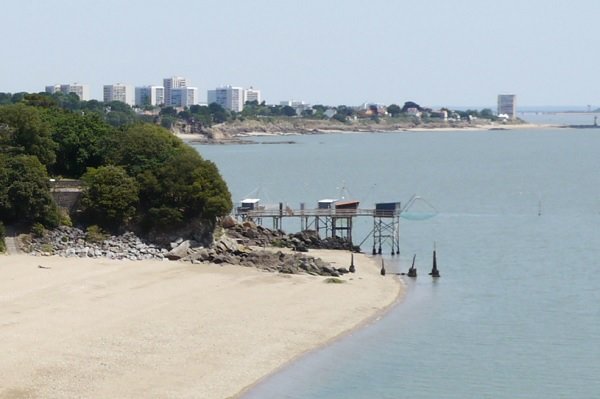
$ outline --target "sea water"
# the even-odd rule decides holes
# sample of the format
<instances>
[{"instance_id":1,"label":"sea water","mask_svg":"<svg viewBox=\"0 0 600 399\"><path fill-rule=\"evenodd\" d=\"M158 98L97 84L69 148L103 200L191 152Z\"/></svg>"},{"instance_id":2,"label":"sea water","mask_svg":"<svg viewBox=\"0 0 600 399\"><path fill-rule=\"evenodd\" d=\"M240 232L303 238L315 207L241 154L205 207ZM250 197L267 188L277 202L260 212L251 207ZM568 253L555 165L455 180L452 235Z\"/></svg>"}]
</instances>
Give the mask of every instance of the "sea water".
<instances>
[{"instance_id":1,"label":"sea water","mask_svg":"<svg viewBox=\"0 0 600 399\"><path fill-rule=\"evenodd\" d=\"M255 145L197 146L199 153L216 163L228 184L235 202L252 194L265 202L284 202L294 209L302 202L313 208L321 198L359 199L362 207L372 207L375 202L406 201L415 193L436 209L436 216L422 221L400 221L400 256L392 256L385 244L382 253L389 272L405 272L416 254L417 279L402 277L407 286L406 297L380 320L298 360L258 385L244 397L248 398L600 398L600 130L548 130L342 134L257 138ZM435 241L441 278L433 280L429 275ZM373 220L358 221L355 242L368 234ZM361 248L370 254L372 241L366 240ZM296 144L272 144L292 140Z\"/></svg>"}]
</instances>

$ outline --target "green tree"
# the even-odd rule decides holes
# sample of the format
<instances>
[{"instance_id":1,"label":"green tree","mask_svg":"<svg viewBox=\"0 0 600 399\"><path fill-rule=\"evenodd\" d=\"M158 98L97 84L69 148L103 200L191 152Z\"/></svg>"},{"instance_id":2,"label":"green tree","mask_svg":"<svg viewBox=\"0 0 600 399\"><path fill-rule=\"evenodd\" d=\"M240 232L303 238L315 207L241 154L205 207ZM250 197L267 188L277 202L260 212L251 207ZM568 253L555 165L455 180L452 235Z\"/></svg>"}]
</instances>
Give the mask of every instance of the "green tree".
<instances>
[{"instance_id":1,"label":"green tree","mask_svg":"<svg viewBox=\"0 0 600 399\"><path fill-rule=\"evenodd\" d=\"M82 178L85 183L85 190L81 202L83 207L83 211L88 220L103 227L115 230L131 222L136 213L136 207L139 201L139 190L138 185L135 179L127 175L126 171L122 167L114 166L103 166L98 168L91 168L84 174Z\"/></svg>"},{"instance_id":2,"label":"green tree","mask_svg":"<svg viewBox=\"0 0 600 399\"><path fill-rule=\"evenodd\" d=\"M184 146L183 142L165 129L156 125L140 124L131 127L123 131L117 132L114 136L113 148L109 157L113 164L121 165L125 168L129 175L135 177L144 171L154 171L161 167L165 161L171 158L180 147Z\"/></svg>"},{"instance_id":3,"label":"green tree","mask_svg":"<svg viewBox=\"0 0 600 399\"><path fill-rule=\"evenodd\" d=\"M484 108L486 109L482 109L479 114L481 118L489 119L493 119L495 116L492 110L488 108Z\"/></svg>"},{"instance_id":4,"label":"green tree","mask_svg":"<svg viewBox=\"0 0 600 399\"><path fill-rule=\"evenodd\" d=\"M54 227L58 225L60 218L58 209L50 193L50 184L46 169L40 162L36 156L30 155L19 155L15 156L0 156L0 219L5 222L22 221L29 223L39 222L48 227Z\"/></svg>"},{"instance_id":5,"label":"green tree","mask_svg":"<svg viewBox=\"0 0 600 399\"><path fill-rule=\"evenodd\" d=\"M212 119L209 107L205 106L195 105L190 106L190 112L194 120L201 123L204 126L210 127L212 124Z\"/></svg>"},{"instance_id":6,"label":"green tree","mask_svg":"<svg viewBox=\"0 0 600 399\"><path fill-rule=\"evenodd\" d=\"M56 153L57 161L52 170L55 175L78 178L85 173L87 167L97 167L106 163L107 149L107 141L114 129L102 120L101 116L95 113L82 114L59 109L47 110L46 118L52 126L52 137L58 146Z\"/></svg>"},{"instance_id":7,"label":"green tree","mask_svg":"<svg viewBox=\"0 0 600 399\"><path fill-rule=\"evenodd\" d=\"M315 105L313 106L312 107L313 113L313 117L316 119L325 119L326 117L325 112L327 111L327 107L323 105Z\"/></svg>"},{"instance_id":8,"label":"green tree","mask_svg":"<svg viewBox=\"0 0 600 399\"><path fill-rule=\"evenodd\" d=\"M55 151L57 147L56 143L51 139L51 130L50 126L42 117L42 113L39 109L20 103L0 107L0 125L5 124L9 129L4 131L3 144L7 146L12 147L14 151L37 156L40 162L47 166L54 164L56 157Z\"/></svg>"},{"instance_id":9,"label":"green tree","mask_svg":"<svg viewBox=\"0 0 600 399\"><path fill-rule=\"evenodd\" d=\"M296 110L292 107L288 105L286 105L281 108L281 114L285 116L290 117L296 116Z\"/></svg>"},{"instance_id":10,"label":"green tree","mask_svg":"<svg viewBox=\"0 0 600 399\"><path fill-rule=\"evenodd\" d=\"M216 103L211 103L208 107L213 123L223 123L229 120L230 118L227 111L220 105Z\"/></svg>"},{"instance_id":11,"label":"green tree","mask_svg":"<svg viewBox=\"0 0 600 399\"><path fill-rule=\"evenodd\" d=\"M395 104L391 104L387 107L387 111L392 117L396 117L399 116L402 111L402 110L399 105Z\"/></svg>"},{"instance_id":12,"label":"green tree","mask_svg":"<svg viewBox=\"0 0 600 399\"><path fill-rule=\"evenodd\" d=\"M190 218L201 217L209 220L228 214L232 208L231 196L225 183L214 164L204 160L193 148L186 146L181 146L172 157L165 161L160 168L146 171L138 176L141 190L140 195L143 200L142 207L147 209L152 224L165 225L175 225Z\"/></svg>"}]
</instances>

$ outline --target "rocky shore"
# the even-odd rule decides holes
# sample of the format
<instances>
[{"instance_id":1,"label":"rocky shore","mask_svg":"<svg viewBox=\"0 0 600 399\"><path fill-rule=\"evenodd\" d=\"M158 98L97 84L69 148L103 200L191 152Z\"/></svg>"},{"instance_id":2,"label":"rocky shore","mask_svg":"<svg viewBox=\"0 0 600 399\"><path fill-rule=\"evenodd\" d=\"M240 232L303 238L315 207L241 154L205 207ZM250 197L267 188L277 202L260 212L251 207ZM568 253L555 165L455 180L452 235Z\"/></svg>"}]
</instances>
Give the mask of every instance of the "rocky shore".
<instances>
[{"instance_id":1,"label":"rocky shore","mask_svg":"<svg viewBox=\"0 0 600 399\"><path fill-rule=\"evenodd\" d=\"M224 220L220 236L208 247L204 247L194 240L176 239L166 248L145 241L130 232L117 236L111 236L99 242L90 241L82 229L63 226L53 230L46 231L42 237L29 238L21 248L35 256L47 256L56 255L66 257L95 258L103 258L119 260L148 260L152 259L202 263L238 265L257 268L265 271L292 274L306 274L338 277L350 271L344 267L334 267L320 259L307 254L309 248L318 249L358 250L343 239L335 238L320 239L314 230L291 234L286 234L282 231L274 231L250 222L238 223L230 216Z\"/></svg>"},{"instance_id":2,"label":"rocky shore","mask_svg":"<svg viewBox=\"0 0 600 399\"><path fill-rule=\"evenodd\" d=\"M472 130L509 129L533 125L527 124L520 120L499 122L491 122L486 119L467 121L421 121L413 118L399 119L382 118L376 121L371 119L361 119L344 123L333 119L325 120L317 120L305 118L285 118L269 119L265 118L261 120L238 120L215 125L211 127L195 127L191 125L180 126L176 125L172 128L173 132L186 141L220 144L233 143L253 143L246 138L253 136L260 135L319 134L330 132L392 132L418 130Z\"/></svg>"}]
</instances>

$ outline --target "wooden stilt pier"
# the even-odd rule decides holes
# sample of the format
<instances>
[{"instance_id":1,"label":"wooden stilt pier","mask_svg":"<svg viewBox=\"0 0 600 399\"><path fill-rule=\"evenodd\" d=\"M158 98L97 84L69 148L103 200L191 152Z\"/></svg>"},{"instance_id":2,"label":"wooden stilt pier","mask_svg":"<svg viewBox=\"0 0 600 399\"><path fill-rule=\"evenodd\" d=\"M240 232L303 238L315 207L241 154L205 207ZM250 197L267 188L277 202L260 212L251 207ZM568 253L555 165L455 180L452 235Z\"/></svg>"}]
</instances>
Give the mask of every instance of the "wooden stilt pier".
<instances>
[{"instance_id":1,"label":"wooden stilt pier","mask_svg":"<svg viewBox=\"0 0 600 399\"><path fill-rule=\"evenodd\" d=\"M273 229L282 229L283 219L299 219L301 230L315 230L321 238L335 237L344 239L353 245L353 236L354 218L367 217L373 218L373 229L359 245L363 244L369 237L373 235L373 254L382 253L382 246L388 243L391 247L391 255L399 254L399 220L401 211L400 202L376 204L375 208L358 208L358 201L348 201L326 200L319 201L318 208L308 209L302 203L299 209L293 209L281 203L275 207L268 208L259 205L259 199L248 199L242 201L241 206L236 209L236 218L243 220L249 220L262 225L263 221L271 218Z\"/></svg>"}]
</instances>

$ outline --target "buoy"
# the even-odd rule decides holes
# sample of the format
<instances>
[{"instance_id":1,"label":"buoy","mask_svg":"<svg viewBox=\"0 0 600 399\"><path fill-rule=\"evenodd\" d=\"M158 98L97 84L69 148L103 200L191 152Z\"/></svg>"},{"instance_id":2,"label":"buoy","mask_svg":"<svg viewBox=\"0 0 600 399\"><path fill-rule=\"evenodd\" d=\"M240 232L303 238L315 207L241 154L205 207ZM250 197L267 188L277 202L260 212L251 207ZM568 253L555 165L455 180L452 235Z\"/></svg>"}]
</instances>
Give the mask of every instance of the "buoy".
<instances>
[{"instance_id":1,"label":"buoy","mask_svg":"<svg viewBox=\"0 0 600 399\"><path fill-rule=\"evenodd\" d=\"M356 269L355 270L354 262L353 253L351 253L351 263L349 267L349 272L354 273L355 273Z\"/></svg>"},{"instance_id":2,"label":"buoy","mask_svg":"<svg viewBox=\"0 0 600 399\"><path fill-rule=\"evenodd\" d=\"M431 275L433 277L440 277L440 274L438 269L437 268L436 251L435 247L435 243L434 242L433 258L433 262L432 271L428 274Z\"/></svg>"},{"instance_id":3,"label":"buoy","mask_svg":"<svg viewBox=\"0 0 600 399\"><path fill-rule=\"evenodd\" d=\"M380 274L383 276L387 275L386 274L386 272L383 259L382 258L381 265L381 269Z\"/></svg>"},{"instance_id":4,"label":"buoy","mask_svg":"<svg viewBox=\"0 0 600 399\"><path fill-rule=\"evenodd\" d=\"M417 271L414 265L415 265L416 253L413 257L412 265L408 271L407 275L410 277L417 277Z\"/></svg>"}]
</instances>

